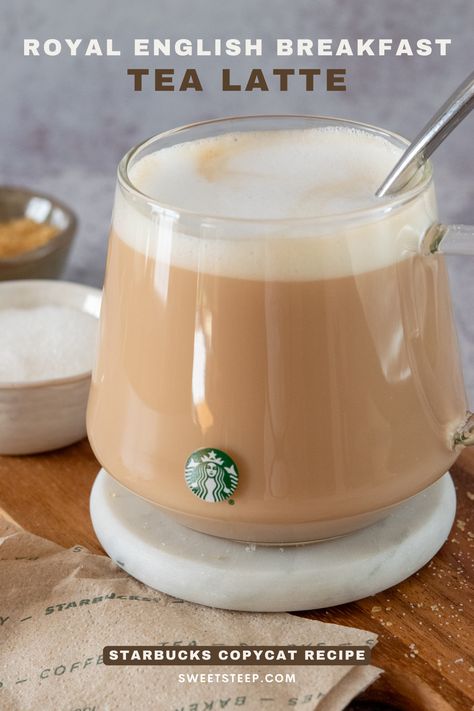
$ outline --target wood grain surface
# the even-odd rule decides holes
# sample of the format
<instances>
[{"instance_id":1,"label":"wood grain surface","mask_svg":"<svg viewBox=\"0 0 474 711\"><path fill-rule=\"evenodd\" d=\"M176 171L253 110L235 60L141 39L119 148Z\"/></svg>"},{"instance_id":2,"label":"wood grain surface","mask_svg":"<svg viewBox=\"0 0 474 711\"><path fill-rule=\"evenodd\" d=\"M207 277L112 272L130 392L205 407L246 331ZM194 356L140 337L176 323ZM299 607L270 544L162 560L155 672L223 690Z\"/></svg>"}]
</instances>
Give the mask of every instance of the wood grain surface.
<instances>
[{"instance_id":1,"label":"wood grain surface","mask_svg":"<svg viewBox=\"0 0 474 711\"><path fill-rule=\"evenodd\" d=\"M455 523L444 547L430 563L412 577L395 587L359 602L322 610L300 613L307 618L368 629L379 634L379 642L373 653L373 663L383 668L386 673L349 707L354 711L382 711L392 709L404 711L474 711L474 661L472 654L474 644L472 558L474 539L474 522L471 514L474 497L474 451L465 450L452 470L457 491L458 507ZM88 507L90 489L99 466L86 440L75 445L47 454L18 457L0 457L0 508L18 523L33 533L50 539L66 547L81 544L98 553L103 553L91 526Z\"/></svg>"}]
</instances>

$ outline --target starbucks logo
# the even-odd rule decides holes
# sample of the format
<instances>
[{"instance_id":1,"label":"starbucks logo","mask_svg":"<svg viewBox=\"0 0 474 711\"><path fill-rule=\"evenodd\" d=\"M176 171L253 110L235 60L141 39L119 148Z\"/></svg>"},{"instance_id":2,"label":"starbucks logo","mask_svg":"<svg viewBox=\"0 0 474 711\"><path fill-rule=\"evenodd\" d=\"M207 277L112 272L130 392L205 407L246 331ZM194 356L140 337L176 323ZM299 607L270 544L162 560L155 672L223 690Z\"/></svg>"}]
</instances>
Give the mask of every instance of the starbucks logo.
<instances>
[{"instance_id":1,"label":"starbucks logo","mask_svg":"<svg viewBox=\"0 0 474 711\"><path fill-rule=\"evenodd\" d=\"M224 452L218 449L203 448L192 453L185 464L185 480L188 487L196 496L207 502L219 502L229 499L236 489L238 482L238 470L233 460Z\"/></svg>"}]
</instances>

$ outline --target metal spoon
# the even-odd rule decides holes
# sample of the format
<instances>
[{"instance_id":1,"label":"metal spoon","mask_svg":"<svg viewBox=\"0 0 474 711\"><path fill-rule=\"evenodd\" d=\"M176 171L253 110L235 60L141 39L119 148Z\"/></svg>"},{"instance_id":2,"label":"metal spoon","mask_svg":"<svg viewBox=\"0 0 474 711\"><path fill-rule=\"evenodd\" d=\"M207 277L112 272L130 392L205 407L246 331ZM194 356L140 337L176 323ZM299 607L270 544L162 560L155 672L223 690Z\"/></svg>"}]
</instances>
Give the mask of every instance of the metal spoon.
<instances>
[{"instance_id":1,"label":"metal spoon","mask_svg":"<svg viewBox=\"0 0 474 711\"><path fill-rule=\"evenodd\" d=\"M404 188L419 167L423 164L450 133L474 107L474 71L467 78L448 99L425 126L410 145L387 177L375 193L376 197L381 197L394 194Z\"/></svg>"}]
</instances>

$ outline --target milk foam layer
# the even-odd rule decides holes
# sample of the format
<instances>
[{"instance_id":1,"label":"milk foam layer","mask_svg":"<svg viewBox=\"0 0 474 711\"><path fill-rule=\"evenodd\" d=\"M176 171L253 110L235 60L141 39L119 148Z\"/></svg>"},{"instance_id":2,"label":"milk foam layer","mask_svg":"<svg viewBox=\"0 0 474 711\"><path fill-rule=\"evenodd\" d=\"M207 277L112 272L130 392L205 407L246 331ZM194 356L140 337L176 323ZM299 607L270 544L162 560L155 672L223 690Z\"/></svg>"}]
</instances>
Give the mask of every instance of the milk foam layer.
<instances>
[{"instance_id":1,"label":"milk foam layer","mask_svg":"<svg viewBox=\"0 0 474 711\"><path fill-rule=\"evenodd\" d=\"M130 180L140 191L162 203L208 215L249 219L277 219L322 216L368 207L376 203L375 192L400 155L402 150L385 140L358 130L327 129L317 129L229 133L221 136L179 144L144 157L130 169Z\"/></svg>"},{"instance_id":2,"label":"milk foam layer","mask_svg":"<svg viewBox=\"0 0 474 711\"><path fill-rule=\"evenodd\" d=\"M374 192L400 156L401 148L382 138L357 129L321 128L313 129L241 132L183 143L159 150L140 159L129 169L129 178L137 189L162 205L162 209L118 189L113 225L121 239L138 251L163 263L228 276L255 279L306 279L334 278L384 267L416 251L421 237L434 220L436 211L432 188L407 205L382 212L360 214L349 221L342 221L340 215L381 205ZM178 221L172 213L184 210ZM191 213L210 216L201 218Z\"/></svg>"}]
</instances>

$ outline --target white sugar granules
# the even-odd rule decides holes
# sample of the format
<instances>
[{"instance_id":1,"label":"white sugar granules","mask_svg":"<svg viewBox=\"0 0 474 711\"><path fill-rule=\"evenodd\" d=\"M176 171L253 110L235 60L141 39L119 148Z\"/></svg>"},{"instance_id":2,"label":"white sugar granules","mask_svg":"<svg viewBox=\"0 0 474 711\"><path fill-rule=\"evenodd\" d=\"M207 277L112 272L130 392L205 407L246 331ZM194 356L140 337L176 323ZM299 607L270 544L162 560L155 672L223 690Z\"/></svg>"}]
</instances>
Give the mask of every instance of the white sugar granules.
<instances>
[{"instance_id":1,"label":"white sugar granules","mask_svg":"<svg viewBox=\"0 0 474 711\"><path fill-rule=\"evenodd\" d=\"M21 382L32 382L67 377L85 372L91 369L94 356L98 320L93 316L71 307L50 305L28 308L0 308L0 383Z\"/></svg>"}]
</instances>

